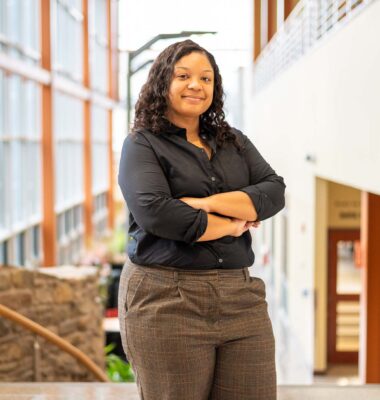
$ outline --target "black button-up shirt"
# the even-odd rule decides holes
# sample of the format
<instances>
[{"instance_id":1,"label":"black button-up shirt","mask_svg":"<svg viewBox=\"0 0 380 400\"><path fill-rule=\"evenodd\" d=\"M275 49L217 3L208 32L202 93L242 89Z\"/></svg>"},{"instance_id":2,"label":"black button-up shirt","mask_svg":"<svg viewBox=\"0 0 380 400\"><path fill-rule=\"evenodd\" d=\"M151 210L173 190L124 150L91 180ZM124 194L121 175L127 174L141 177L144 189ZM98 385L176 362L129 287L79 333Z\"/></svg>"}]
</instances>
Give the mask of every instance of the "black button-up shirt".
<instances>
[{"instance_id":1,"label":"black button-up shirt","mask_svg":"<svg viewBox=\"0 0 380 400\"><path fill-rule=\"evenodd\" d=\"M132 262L142 265L159 265L190 269L212 269L216 268L235 269L253 265L254 255L251 245L252 240L249 230L239 237L227 236L215 240L195 242L205 232L207 225L207 212L193 208L180 200L181 197L206 197L214 194L240 190L249 195L256 209L260 222L274 215L284 207L284 195L285 185L282 177L277 175L261 155L246 135L233 127L233 130L244 150L240 153L232 143L228 143L222 148L217 146L214 133L201 127L200 135L203 140L207 141L212 150L211 160L204 150L187 141L186 130L172 124L168 130L159 134L154 134L145 129L127 136L123 145L120 163L118 181L129 210L129 223L127 253Z\"/></svg>"}]
</instances>

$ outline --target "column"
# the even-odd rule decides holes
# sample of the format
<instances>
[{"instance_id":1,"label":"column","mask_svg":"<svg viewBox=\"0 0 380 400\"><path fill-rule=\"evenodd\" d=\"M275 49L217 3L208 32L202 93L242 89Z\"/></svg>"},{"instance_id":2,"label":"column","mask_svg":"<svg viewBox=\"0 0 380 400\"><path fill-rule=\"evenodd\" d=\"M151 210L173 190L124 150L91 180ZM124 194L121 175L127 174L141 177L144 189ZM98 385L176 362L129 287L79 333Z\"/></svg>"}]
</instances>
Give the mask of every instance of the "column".
<instances>
[{"instance_id":1,"label":"column","mask_svg":"<svg viewBox=\"0 0 380 400\"><path fill-rule=\"evenodd\" d=\"M42 127L42 196L43 200L42 231L42 243L43 253L42 266L52 266L56 264L57 250L56 241L57 243L55 205L55 174L54 151L53 128L52 85L49 83L42 86L41 129ZM40 0L41 20L40 18L41 56L41 67L51 73L51 13L50 0Z\"/></svg>"},{"instance_id":2,"label":"column","mask_svg":"<svg viewBox=\"0 0 380 400\"><path fill-rule=\"evenodd\" d=\"M380 232L380 196L366 192L362 192L361 207L362 207L361 216L361 239L363 275L362 280L361 309L360 340L359 363L359 372L364 383L380 383L380 308L380 292L379 288L380 278L380 248L379 244Z\"/></svg>"},{"instance_id":3,"label":"column","mask_svg":"<svg viewBox=\"0 0 380 400\"><path fill-rule=\"evenodd\" d=\"M107 0L107 23L108 49L108 69L109 77L108 76L109 89L108 96L114 100L118 100L118 91L117 87L118 77L118 56L117 33L117 2L114 0ZM108 114L108 139L109 146L108 150L109 158L109 188L107 197L108 215L108 227L113 230L114 226L115 215L114 194L114 162L112 145L113 147L113 109L109 109Z\"/></svg>"},{"instance_id":4,"label":"column","mask_svg":"<svg viewBox=\"0 0 380 400\"><path fill-rule=\"evenodd\" d=\"M85 230L84 237L85 247L87 248L91 247L93 239L93 206L92 183L92 154L91 131L91 103L89 99L84 101L84 143L83 147L84 163L84 193L85 197L84 204L84 224ZM83 85L90 90L91 87L91 82L89 60L89 9L88 0L83 0L83 81Z\"/></svg>"},{"instance_id":5,"label":"column","mask_svg":"<svg viewBox=\"0 0 380 400\"><path fill-rule=\"evenodd\" d=\"M277 31L277 0L268 0L268 43Z\"/></svg>"},{"instance_id":6,"label":"column","mask_svg":"<svg viewBox=\"0 0 380 400\"><path fill-rule=\"evenodd\" d=\"M255 61L259 55L261 51L261 0L254 0L254 53L253 51L254 61Z\"/></svg>"},{"instance_id":7,"label":"column","mask_svg":"<svg viewBox=\"0 0 380 400\"><path fill-rule=\"evenodd\" d=\"M284 19L286 20L298 2L300 0L285 0L284 3Z\"/></svg>"}]
</instances>

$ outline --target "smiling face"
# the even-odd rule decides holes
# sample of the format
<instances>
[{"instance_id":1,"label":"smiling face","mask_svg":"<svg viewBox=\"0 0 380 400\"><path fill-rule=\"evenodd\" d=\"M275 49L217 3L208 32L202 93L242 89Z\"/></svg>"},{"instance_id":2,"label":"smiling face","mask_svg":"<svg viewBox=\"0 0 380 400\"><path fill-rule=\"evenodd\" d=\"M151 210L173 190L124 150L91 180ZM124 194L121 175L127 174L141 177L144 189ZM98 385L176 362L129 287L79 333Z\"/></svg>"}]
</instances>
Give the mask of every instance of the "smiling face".
<instances>
[{"instance_id":1,"label":"smiling face","mask_svg":"<svg viewBox=\"0 0 380 400\"><path fill-rule=\"evenodd\" d=\"M193 52L181 58L175 65L171 83L169 89L167 115L168 119L177 122L184 118L197 118L209 108L212 103L214 86L214 71L206 55L199 52Z\"/></svg>"}]
</instances>

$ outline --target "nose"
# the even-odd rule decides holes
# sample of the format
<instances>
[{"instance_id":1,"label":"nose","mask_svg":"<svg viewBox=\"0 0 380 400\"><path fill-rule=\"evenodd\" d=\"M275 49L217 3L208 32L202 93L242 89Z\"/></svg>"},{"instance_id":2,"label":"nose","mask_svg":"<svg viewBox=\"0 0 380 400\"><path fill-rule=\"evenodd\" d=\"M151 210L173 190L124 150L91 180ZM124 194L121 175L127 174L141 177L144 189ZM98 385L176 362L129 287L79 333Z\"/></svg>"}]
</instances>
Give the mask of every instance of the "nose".
<instances>
[{"instance_id":1,"label":"nose","mask_svg":"<svg viewBox=\"0 0 380 400\"><path fill-rule=\"evenodd\" d=\"M201 85L197 78L193 79L189 82L188 87L190 89L196 90L200 90L201 89Z\"/></svg>"}]
</instances>

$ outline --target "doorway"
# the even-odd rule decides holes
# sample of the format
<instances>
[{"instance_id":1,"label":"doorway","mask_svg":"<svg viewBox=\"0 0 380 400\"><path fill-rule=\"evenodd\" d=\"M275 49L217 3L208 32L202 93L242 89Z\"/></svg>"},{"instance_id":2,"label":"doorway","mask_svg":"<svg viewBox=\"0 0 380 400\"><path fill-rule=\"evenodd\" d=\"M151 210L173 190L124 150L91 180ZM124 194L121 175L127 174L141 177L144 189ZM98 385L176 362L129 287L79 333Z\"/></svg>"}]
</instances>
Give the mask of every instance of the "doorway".
<instances>
[{"instance_id":1,"label":"doorway","mask_svg":"<svg viewBox=\"0 0 380 400\"><path fill-rule=\"evenodd\" d=\"M358 364L360 320L360 297L362 274L360 255L360 229L329 229L328 238L328 311L327 319L328 339L328 353L327 358L328 364Z\"/></svg>"}]
</instances>

